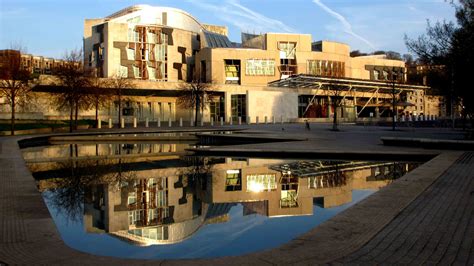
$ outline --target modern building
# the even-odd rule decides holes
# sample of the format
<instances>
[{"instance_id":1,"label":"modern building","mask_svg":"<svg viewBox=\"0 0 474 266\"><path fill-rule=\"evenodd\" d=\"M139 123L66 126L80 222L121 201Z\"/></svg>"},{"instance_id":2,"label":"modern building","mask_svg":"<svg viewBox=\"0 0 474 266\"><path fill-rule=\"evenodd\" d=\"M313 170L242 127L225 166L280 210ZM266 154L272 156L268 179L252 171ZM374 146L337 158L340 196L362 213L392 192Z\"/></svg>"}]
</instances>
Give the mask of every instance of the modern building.
<instances>
[{"instance_id":1,"label":"modern building","mask_svg":"<svg viewBox=\"0 0 474 266\"><path fill-rule=\"evenodd\" d=\"M192 121L195 116L191 109L181 105L178 99L181 91L192 82L206 82L212 92L206 99L201 118L204 122L217 121L251 123L259 122L312 120L317 121L328 121L335 115L334 103L338 103L336 107L340 121L354 121L371 117L382 119L392 116L393 95L395 94L397 114L426 114L425 97L428 87L421 85L411 85L406 82L406 69L403 61L387 59L382 55L351 57L349 45L328 41L313 41L311 34L295 34L267 33L258 35L243 33L240 44L229 40L227 27L202 23L185 11L173 8L144 5L135 5L119 11L104 18L84 20L84 68L96 71L97 75L107 79L122 78L133 79L133 85L121 111L115 103L99 112L101 118L105 120L110 118L117 122L119 111L128 123L135 117L138 121ZM39 94L38 103L30 105L30 117L49 119L67 119L67 114L58 111L50 104L49 87L58 85L54 78L41 78L36 90ZM48 59L24 56L24 64L34 71L47 74L56 63ZM94 111L82 111L80 118L94 118ZM433 109L434 104L429 107L434 116L440 114ZM6 104L0 112L8 112Z\"/></svg>"},{"instance_id":2,"label":"modern building","mask_svg":"<svg viewBox=\"0 0 474 266\"><path fill-rule=\"evenodd\" d=\"M160 117L166 120L180 117L186 120L192 119L192 110L183 111L177 104L172 92L180 89L180 84L197 79L212 83L215 92L202 118L206 121L217 121L222 117L224 121L237 120L256 122L258 116L261 121L282 120L296 120L300 118L329 118L335 112L331 108L331 101L336 97L344 97L339 115L348 119L373 116L389 116L389 104L392 98L391 81L396 79L397 95L409 94L413 97L422 97L427 87L406 85L405 66L403 61L385 59L383 55L351 57L349 45L327 41L313 42L311 34L291 34L269 33L260 35L242 34L241 44L229 41L226 27L203 24L185 11L173 8L136 5L119 11L102 19L86 19L84 26L84 62L86 67L97 69L100 76L107 78L119 76L139 80L139 88L151 90L145 102L129 103L140 112L145 112L153 119ZM307 79L295 87L276 82L281 80L290 82L300 75L322 78L316 81ZM344 87L342 94L334 95L334 81ZM109 110L110 116L119 110ZM399 112L404 111L404 106L400 106Z\"/></svg>"}]
</instances>

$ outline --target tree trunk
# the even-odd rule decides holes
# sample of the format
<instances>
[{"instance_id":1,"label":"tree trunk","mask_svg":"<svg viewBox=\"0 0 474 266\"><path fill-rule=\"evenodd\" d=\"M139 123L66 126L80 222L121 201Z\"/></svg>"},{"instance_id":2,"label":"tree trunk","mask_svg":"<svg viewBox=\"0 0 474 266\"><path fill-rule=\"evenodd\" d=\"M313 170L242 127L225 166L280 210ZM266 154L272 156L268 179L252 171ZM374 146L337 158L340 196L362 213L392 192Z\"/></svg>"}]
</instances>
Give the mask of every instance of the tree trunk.
<instances>
[{"instance_id":1,"label":"tree trunk","mask_svg":"<svg viewBox=\"0 0 474 266\"><path fill-rule=\"evenodd\" d=\"M199 114L200 107L199 109L200 103L200 97L196 97L195 115L195 119L194 124L195 128L198 124L198 120Z\"/></svg>"},{"instance_id":2,"label":"tree trunk","mask_svg":"<svg viewBox=\"0 0 474 266\"><path fill-rule=\"evenodd\" d=\"M73 113L74 107L71 101L70 106L70 113L69 128L69 132L72 133L73 129Z\"/></svg>"},{"instance_id":3,"label":"tree trunk","mask_svg":"<svg viewBox=\"0 0 474 266\"><path fill-rule=\"evenodd\" d=\"M11 109L12 107L11 114L11 135L13 136L15 133L15 110L16 106L15 102L16 100L14 95L12 95L11 104Z\"/></svg>"},{"instance_id":4,"label":"tree trunk","mask_svg":"<svg viewBox=\"0 0 474 266\"><path fill-rule=\"evenodd\" d=\"M98 99L96 99L95 108L95 117L96 123L96 127L97 129L99 125L99 121L98 112L99 104Z\"/></svg>"},{"instance_id":5,"label":"tree trunk","mask_svg":"<svg viewBox=\"0 0 474 266\"><path fill-rule=\"evenodd\" d=\"M78 128L78 117L79 105L76 101L75 108L75 112L74 125L74 129L77 130Z\"/></svg>"},{"instance_id":6,"label":"tree trunk","mask_svg":"<svg viewBox=\"0 0 474 266\"><path fill-rule=\"evenodd\" d=\"M121 94L120 90L119 88L118 101L118 126L119 124L118 128L122 127L121 126L122 111L121 113L122 108L121 105L122 107Z\"/></svg>"}]
</instances>

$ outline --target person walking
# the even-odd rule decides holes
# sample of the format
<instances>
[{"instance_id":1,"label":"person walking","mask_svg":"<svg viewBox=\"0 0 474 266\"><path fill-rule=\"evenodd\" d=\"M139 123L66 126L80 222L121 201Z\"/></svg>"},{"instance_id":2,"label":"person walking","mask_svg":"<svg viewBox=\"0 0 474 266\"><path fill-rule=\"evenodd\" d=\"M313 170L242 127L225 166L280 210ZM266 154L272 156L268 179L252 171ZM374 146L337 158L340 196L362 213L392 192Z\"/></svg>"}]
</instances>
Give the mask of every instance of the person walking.
<instances>
[{"instance_id":1,"label":"person walking","mask_svg":"<svg viewBox=\"0 0 474 266\"><path fill-rule=\"evenodd\" d=\"M305 120L305 126L306 130L310 131L308 130L310 130L310 125L308 120Z\"/></svg>"}]
</instances>

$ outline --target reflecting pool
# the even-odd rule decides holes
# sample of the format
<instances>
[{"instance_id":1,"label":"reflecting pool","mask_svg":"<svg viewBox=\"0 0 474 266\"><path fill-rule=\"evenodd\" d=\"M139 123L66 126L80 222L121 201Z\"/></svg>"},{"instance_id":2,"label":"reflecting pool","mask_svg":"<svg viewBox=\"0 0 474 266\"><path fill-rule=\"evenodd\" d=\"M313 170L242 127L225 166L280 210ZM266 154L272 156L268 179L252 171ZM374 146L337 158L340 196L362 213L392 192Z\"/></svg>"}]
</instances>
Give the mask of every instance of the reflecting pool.
<instances>
[{"instance_id":1,"label":"reflecting pool","mask_svg":"<svg viewBox=\"0 0 474 266\"><path fill-rule=\"evenodd\" d=\"M250 158L222 158L189 156L184 150L190 144L176 143L145 143L131 144L103 143L99 144L66 144L24 149L24 155L59 231L65 243L75 249L94 254L119 257L150 259L205 258L243 254L277 247L301 235L415 168L419 164L404 162L384 162L262 159Z\"/></svg>"}]
</instances>

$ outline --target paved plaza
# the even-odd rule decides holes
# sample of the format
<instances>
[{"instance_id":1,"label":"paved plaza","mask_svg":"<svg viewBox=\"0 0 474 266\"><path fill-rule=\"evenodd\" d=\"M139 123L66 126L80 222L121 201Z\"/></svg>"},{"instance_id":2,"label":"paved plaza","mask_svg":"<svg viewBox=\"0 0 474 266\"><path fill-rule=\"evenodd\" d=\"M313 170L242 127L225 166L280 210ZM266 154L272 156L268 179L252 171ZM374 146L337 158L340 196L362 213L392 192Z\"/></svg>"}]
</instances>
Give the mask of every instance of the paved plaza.
<instances>
[{"instance_id":1,"label":"paved plaza","mask_svg":"<svg viewBox=\"0 0 474 266\"><path fill-rule=\"evenodd\" d=\"M285 153L304 152L316 158L322 154L351 154L355 157L369 154L375 157L393 154L401 156L419 155L432 156L431 160L364 200L303 235L278 248L237 257L228 257L206 260L174 260L156 261L128 260L90 255L73 250L64 244L24 162L17 141L32 136L0 137L0 264L126 264L158 264L190 265L295 264L341 263L346 264L449 264L453 263L470 265L474 263L473 235L474 187L473 177L474 169L474 153L467 151L441 150L392 146L383 146L380 137L402 137L453 140L463 140L464 132L442 128L402 128L393 132L388 127L340 125L340 132L329 131L331 124L311 124L311 130L306 130L302 124L260 125L225 127L246 129L257 134L264 134L281 137L304 139L299 141L258 144L249 144L230 147L223 146L215 147L221 151L230 150L268 151ZM138 128L131 130L120 130L139 132L158 130L149 128Z\"/></svg>"}]
</instances>

